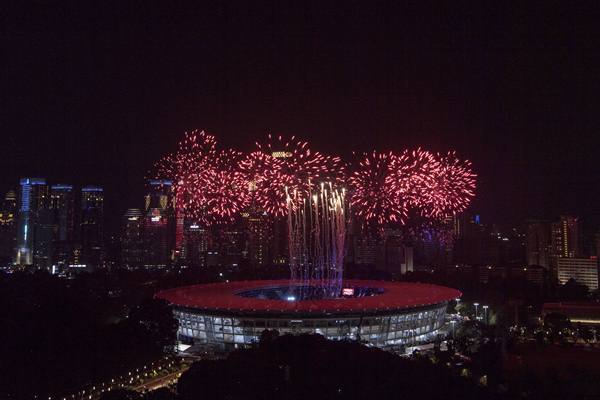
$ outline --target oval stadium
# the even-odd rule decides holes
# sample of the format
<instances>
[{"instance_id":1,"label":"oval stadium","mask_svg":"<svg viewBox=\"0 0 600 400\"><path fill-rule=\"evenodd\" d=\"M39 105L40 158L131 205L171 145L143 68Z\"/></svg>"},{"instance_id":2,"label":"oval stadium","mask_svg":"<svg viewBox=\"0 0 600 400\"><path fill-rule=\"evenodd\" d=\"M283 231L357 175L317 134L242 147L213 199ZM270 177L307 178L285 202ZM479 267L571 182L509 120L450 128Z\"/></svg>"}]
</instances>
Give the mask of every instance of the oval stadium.
<instances>
[{"instance_id":1,"label":"oval stadium","mask_svg":"<svg viewBox=\"0 0 600 400\"><path fill-rule=\"evenodd\" d=\"M432 341L444 324L448 302L462 296L458 290L430 284L358 280L344 280L342 286L334 289L322 286L315 282L302 283L286 280L271 281L245 281L196 285L182 287L161 291L155 296L170 302L179 325L177 336L180 350L202 350L209 349L225 351L247 346L257 342L265 329L276 330L281 334L317 333L333 340L351 339L361 341L368 345L389 349L400 349Z\"/></svg>"}]
</instances>

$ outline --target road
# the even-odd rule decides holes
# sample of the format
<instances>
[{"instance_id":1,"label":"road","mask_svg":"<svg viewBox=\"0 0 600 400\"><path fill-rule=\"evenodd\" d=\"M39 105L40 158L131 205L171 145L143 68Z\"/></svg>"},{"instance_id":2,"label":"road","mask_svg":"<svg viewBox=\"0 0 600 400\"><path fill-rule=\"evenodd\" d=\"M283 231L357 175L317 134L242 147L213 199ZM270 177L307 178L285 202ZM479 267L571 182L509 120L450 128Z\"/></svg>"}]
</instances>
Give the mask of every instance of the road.
<instances>
[{"instance_id":1,"label":"road","mask_svg":"<svg viewBox=\"0 0 600 400\"><path fill-rule=\"evenodd\" d=\"M176 382L183 372L187 370L190 367L187 365L183 365L181 369L164 376L158 377L152 380L147 381L139 385L132 387L132 389L138 392L146 392L155 390L169 385Z\"/></svg>"}]
</instances>

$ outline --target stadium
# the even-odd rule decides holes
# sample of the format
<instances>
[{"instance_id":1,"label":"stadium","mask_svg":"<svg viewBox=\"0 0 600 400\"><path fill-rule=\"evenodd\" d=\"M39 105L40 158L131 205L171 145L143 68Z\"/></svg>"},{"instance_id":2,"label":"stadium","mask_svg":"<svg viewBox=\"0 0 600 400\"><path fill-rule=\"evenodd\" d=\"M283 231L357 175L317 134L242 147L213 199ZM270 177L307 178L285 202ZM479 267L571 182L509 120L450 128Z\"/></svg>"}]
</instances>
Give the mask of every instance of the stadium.
<instances>
[{"instance_id":1,"label":"stadium","mask_svg":"<svg viewBox=\"0 0 600 400\"><path fill-rule=\"evenodd\" d=\"M403 349L432 341L445 323L447 303L461 296L460 291L436 285L415 283L357 280L344 280L341 286L334 289L314 282L280 281L247 281L186 286L162 291L155 296L172 304L179 326L177 335L180 351L215 350L225 351L248 346L258 341L265 329L276 330L281 334L317 333L333 340L358 340L368 345L389 349Z\"/></svg>"}]
</instances>

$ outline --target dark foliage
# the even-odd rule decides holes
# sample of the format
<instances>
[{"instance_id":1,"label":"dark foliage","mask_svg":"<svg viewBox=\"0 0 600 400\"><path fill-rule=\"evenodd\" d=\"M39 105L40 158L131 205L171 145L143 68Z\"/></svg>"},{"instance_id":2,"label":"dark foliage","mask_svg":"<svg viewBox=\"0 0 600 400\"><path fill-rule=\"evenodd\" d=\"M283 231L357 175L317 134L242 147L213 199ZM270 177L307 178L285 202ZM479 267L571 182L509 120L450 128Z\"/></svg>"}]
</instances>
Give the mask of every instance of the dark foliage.
<instances>
[{"instance_id":1,"label":"dark foliage","mask_svg":"<svg viewBox=\"0 0 600 400\"><path fill-rule=\"evenodd\" d=\"M188 400L204 398L211 399L323 399L400 398L417 396L421 399L460 398L491 398L486 390L476 386L469 381L456 376L446 367L432 364L424 359L419 361L404 359L377 349L369 348L353 342L331 342L318 335L286 336L262 342L259 348L234 352L225 360L196 362L180 379L178 385L179 400Z\"/></svg>"},{"instance_id":2,"label":"dark foliage","mask_svg":"<svg viewBox=\"0 0 600 400\"><path fill-rule=\"evenodd\" d=\"M109 378L160 356L173 339L176 325L171 312L165 303L155 300L142 301L124 296L115 297L113 283L105 276L88 276L70 280L63 280L42 272L33 274L0 275L0 318L2 328L0 332L0 397L31 398L36 394L41 398L73 391L82 386Z\"/></svg>"}]
</instances>

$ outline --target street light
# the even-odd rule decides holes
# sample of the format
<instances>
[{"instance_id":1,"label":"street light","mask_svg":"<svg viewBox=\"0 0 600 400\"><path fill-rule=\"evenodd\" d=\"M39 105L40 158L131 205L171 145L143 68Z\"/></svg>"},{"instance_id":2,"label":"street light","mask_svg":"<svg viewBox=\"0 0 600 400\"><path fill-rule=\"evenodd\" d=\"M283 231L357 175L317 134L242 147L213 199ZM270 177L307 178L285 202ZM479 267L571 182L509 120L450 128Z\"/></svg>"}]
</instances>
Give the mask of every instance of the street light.
<instances>
[{"instance_id":1,"label":"street light","mask_svg":"<svg viewBox=\"0 0 600 400\"><path fill-rule=\"evenodd\" d=\"M478 320L478 309L479 303L475 302L474 304L475 308L475 319Z\"/></svg>"},{"instance_id":2,"label":"street light","mask_svg":"<svg viewBox=\"0 0 600 400\"><path fill-rule=\"evenodd\" d=\"M452 326L452 335L454 341L455 338L455 326L456 322L455 320L451 320L450 322Z\"/></svg>"},{"instance_id":3,"label":"street light","mask_svg":"<svg viewBox=\"0 0 600 400\"><path fill-rule=\"evenodd\" d=\"M487 316L487 310L489 306L487 305L483 305L484 313L484 320L487 326L488 323Z\"/></svg>"}]
</instances>

